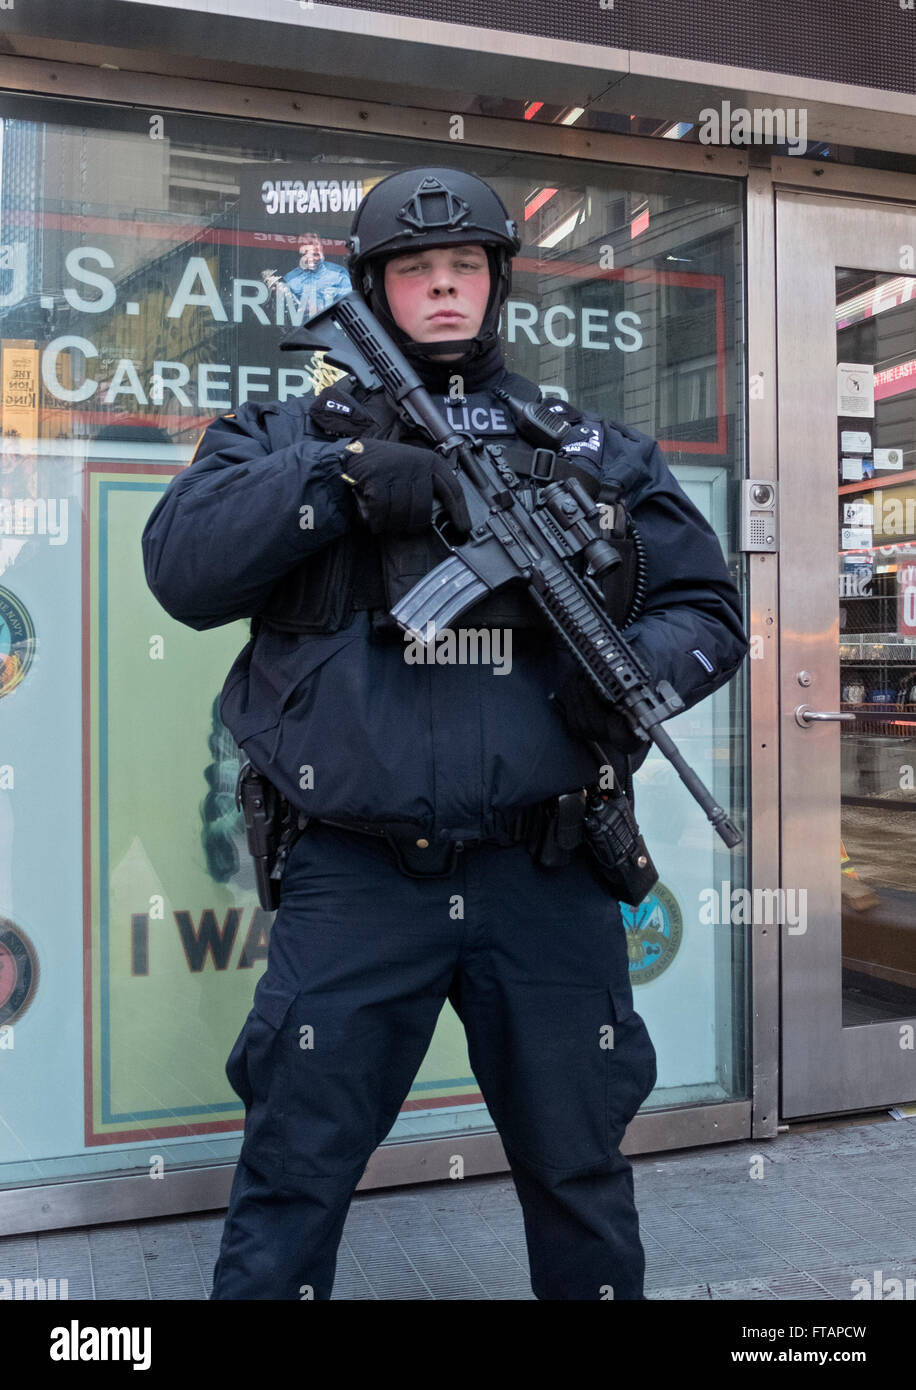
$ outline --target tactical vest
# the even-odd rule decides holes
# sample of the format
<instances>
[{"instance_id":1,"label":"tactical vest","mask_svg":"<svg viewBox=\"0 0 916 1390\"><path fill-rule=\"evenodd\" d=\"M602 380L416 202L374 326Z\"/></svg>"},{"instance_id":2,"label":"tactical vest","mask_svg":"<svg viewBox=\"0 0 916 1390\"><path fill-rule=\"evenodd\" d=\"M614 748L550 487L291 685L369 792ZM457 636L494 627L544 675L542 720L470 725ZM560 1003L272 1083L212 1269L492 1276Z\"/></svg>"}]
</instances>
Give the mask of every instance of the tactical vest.
<instances>
[{"instance_id":1,"label":"tactical vest","mask_svg":"<svg viewBox=\"0 0 916 1390\"><path fill-rule=\"evenodd\" d=\"M278 582L258 616L283 631L330 634L350 625L357 610L369 610L374 637L404 637L389 611L404 595L450 553L432 526L423 532L374 534L359 524L305 560ZM322 391L309 408L310 419L328 436L415 440L381 390L370 392L348 377ZM638 569L637 538L617 488L602 487L600 481L562 451L556 455L553 477L577 476L594 499L615 505L613 527L601 532L620 552L622 563L607 576L603 586L606 611L619 627L635 617ZM523 579L488 594L459 616L461 627L543 628L545 620L530 597ZM523 480L535 487L544 456L536 460L534 447L514 433L486 441ZM494 399L489 393L472 393L453 409L472 432L487 435L480 427ZM538 389L522 377L509 372L501 384L512 396L525 401L539 399ZM563 404L571 419L582 419L580 412ZM577 556L580 576L584 561Z\"/></svg>"}]
</instances>

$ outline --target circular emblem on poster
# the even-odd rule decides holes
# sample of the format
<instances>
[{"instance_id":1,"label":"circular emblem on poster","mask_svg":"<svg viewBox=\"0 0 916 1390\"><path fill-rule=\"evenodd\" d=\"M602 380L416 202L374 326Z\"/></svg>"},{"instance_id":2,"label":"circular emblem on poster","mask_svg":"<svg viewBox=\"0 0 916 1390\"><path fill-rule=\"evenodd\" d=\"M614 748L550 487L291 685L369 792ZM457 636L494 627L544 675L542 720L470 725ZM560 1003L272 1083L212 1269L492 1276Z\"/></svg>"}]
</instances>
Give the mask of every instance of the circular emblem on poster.
<instances>
[{"instance_id":1,"label":"circular emblem on poster","mask_svg":"<svg viewBox=\"0 0 916 1390\"><path fill-rule=\"evenodd\" d=\"M635 908L621 902L620 907L626 932L630 979L633 985L648 983L657 978L670 966L678 951L682 940L683 922L681 911L674 895L662 883L657 883L645 900Z\"/></svg>"},{"instance_id":2,"label":"circular emblem on poster","mask_svg":"<svg viewBox=\"0 0 916 1390\"><path fill-rule=\"evenodd\" d=\"M39 981L39 964L36 951L27 935L10 920L0 917L0 1027L13 1022L22 1016L32 1001Z\"/></svg>"},{"instance_id":3,"label":"circular emblem on poster","mask_svg":"<svg viewBox=\"0 0 916 1390\"><path fill-rule=\"evenodd\" d=\"M0 586L0 698L11 693L23 680L32 662L35 645L35 629L30 615L23 603L10 591Z\"/></svg>"}]
</instances>

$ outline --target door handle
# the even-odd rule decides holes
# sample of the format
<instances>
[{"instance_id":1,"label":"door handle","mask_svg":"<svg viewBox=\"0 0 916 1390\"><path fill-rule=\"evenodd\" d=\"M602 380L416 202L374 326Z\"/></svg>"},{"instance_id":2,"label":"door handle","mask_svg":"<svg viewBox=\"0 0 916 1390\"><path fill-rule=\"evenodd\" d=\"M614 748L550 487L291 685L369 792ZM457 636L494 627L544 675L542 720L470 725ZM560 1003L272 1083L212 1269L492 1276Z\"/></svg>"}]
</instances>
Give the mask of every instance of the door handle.
<instances>
[{"instance_id":1,"label":"door handle","mask_svg":"<svg viewBox=\"0 0 916 1390\"><path fill-rule=\"evenodd\" d=\"M835 711L829 712L811 710L807 705L801 705L796 708L795 713L796 722L803 728L809 727L812 722L855 722L855 714Z\"/></svg>"}]
</instances>

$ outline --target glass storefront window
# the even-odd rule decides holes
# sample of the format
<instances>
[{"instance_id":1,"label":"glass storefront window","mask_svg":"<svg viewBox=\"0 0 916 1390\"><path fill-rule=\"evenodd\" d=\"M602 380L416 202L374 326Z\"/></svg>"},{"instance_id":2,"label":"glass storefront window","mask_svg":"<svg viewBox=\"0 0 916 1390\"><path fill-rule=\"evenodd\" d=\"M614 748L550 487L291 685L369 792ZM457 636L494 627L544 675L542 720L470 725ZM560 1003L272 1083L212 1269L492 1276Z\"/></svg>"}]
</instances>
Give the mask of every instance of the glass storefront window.
<instances>
[{"instance_id":1,"label":"glass storefront window","mask_svg":"<svg viewBox=\"0 0 916 1390\"><path fill-rule=\"evenodd\" d=\"M909 850L910 816L916 808L916 476L913 453L916 436L916 277L841 267L836 272L838 459L838 588L842 729L841 865L842 869L842 1016L847 1028L916 1013L916 963L912 944L916 881Z\"/></svg>"},{"instance_id":2,"label":"glass storefront window","mask_svg":"<svg viewBox=\"0 0 916 1390\"><path fill-rule=\"evenodd\" d=\"M460 164L491 182L518 221L523 242L502 324L508 365L552 392L658 438L674 474L717 531L736 578L740 575L727 500L729 484L745 472L743 214L741 181L347 133L7 96L3 103L0 280L2 375L0 475L0 715L0 1068L3 1072L0 1187L112 1171L145 1172L154 1153L172 1166L235 1159L243 1111L222 1070L265 962L272 917L260 910L234 793L239 751L219 719L217 699L228 667L249 636L247 622L199 633L170 620L145 586L139 539L150 510L211 419L243 402L303 397L337 375L320 357L281 353L277 345L293 326L348 289L345 240L355 207L376 180L414 163ZM746 1094L746 926L730 912L730 891L745 886L744 853L728 855L663 758L650 756L636 778L637 812L662 878L656 893L627 918L635 995L659 1052L659 1083L649 1106L721 1100ZM391 1137L394 1141L491 1127L449 1005ZM717 800L740 816L745 803L744 676L668 727Z\"/></svg>"}]
</instances>

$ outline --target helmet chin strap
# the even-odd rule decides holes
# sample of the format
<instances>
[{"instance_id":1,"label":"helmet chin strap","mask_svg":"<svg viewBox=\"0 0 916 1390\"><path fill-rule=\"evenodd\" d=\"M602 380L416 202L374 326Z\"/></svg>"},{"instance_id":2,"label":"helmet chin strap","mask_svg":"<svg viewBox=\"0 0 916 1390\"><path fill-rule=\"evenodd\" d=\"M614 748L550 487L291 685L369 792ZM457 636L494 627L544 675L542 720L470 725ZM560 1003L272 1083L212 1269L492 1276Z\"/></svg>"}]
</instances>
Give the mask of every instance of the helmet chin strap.
<instances>
[{"instance_id":1,"label":"helmet chin strap","mask_svg":"<svg viewBox=\"0 0 916 1390\"><path fill-rule=\"evenodd\" d=\"M436 340L435 342L421 343L406 339L404 350L406 355L436 358L453 354L467 355L479 343L477 338L457 340Z\"/></svg>"},{"instance_id":2,"label":"helmet chin strap","mask_svg":"<svg viewBox=\"0 0 916 1390\"><path fill-rule=\"evenodd\" d=\"M406 356L435 360L451 355L471 359L480 355L484 346L479 336L470 339L454 340L438 340L434 342L420 343L405 338L403 349Z\"/></svg>"}]
</instances>

